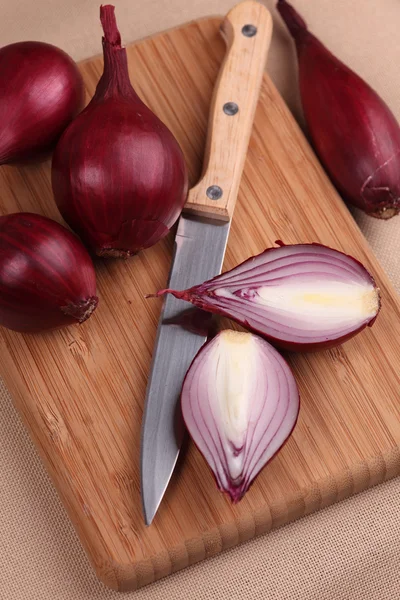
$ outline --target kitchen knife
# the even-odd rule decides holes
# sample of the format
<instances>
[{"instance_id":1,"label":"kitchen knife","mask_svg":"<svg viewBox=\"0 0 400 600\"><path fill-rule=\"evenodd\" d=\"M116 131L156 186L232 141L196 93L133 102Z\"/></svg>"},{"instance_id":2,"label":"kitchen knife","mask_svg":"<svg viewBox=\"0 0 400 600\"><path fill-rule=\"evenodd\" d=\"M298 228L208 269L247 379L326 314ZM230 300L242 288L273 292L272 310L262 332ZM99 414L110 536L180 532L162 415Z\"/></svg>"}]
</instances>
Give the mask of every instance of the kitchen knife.
<instances>
[{"instance_id":1,"label":"kitchen knife","mask_svg":"<svg viewBox=\"0 0 400 600\"><path fill-rule=\"evenodd\" d=\"M267 9L255 0L238 3L227 15L220 28L227 44L227 51L215 86L210 113L203 171L200 181L191 189L177 228L172 266L167 287L175 289L184 289L200 283L220 273L245 160L272 32L272 19ZM184 377L193 359L206 340L206 336L167 323L176 322L189 305L168 295L164 301L159 323L146 395L141 444L141 492L145 522L148 526L155 516L172 474L179 454L184 431L179 404L179 398Z\"/></svg>"}]
</instances>

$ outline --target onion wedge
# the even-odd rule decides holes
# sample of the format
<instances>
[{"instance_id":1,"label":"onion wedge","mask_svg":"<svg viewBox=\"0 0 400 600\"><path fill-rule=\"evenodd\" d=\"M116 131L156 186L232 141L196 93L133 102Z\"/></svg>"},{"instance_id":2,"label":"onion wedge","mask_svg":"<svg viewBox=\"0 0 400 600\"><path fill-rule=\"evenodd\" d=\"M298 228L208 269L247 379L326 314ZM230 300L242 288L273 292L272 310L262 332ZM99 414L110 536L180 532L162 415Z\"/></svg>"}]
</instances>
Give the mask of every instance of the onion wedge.
<instances>
[{"instance_id":1,"label":"onion wedge","mask_svg":"<svg viewBox=\"0 0 400 600\"><path fill-rule=\"evenodd\" d=\"M296 423L299 411L299 394L293 374L283 357L267 342L254 334L228 330L224 330L201 348L188 371L183 385L181 397L182 414L190 435L214 473L219 489L229 495L233 503L238 503L261 470L279 450L291 434Z\"/></svg>"},{"instance_id":2,"label":"onion wedge","mask_svg":"<svg viewBox=\"0 0 400 600\"><path fill-rule=\"evenodd\" d=\"M373 277L361 263L352 257L334 249L318 244L293 244L271 248L245 261L234 268L206 282L183 291L165 289L158 292L156 296L169 293L180 299L190 302L203 310L229 317L249 329L260 334L279 347L291 350L309 351L332 347L341 344L368 326L372 326L380 310L380 293Z\"/></svg>"}]
</instances>

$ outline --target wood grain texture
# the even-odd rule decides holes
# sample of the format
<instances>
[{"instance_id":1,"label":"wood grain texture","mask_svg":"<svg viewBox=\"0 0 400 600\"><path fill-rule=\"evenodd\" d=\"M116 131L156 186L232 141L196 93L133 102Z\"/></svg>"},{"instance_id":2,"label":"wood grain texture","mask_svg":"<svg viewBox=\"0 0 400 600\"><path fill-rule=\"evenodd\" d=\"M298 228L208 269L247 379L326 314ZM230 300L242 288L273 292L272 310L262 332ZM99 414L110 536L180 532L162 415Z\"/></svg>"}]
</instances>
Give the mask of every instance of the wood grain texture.
<instances>
[{"instance_id":1,"label":"wood grain texture","mask_svg":"<svg viewBox=\"0 0 400 600\"><path fill-rule=\"evenodd\" d=\"M302 401L298 425L288 443L263 471L243 500L235 507L216 489L212 475L194 445L187 442L153 525L146 529L141 513L139 471L140 432L144 398L161 300L144 300L144 295L166 286L174 235L132 260L97 262L100 307L85 325L40 335L24 335L0 330L0 369L100 579L113 589L126 590L136 588L394 476L400 472L400 384L397 363L400 352L400 305L397 297L349 213L327 179L305 139L269 78L265 75L229 240L224 269L230 268L280 239L288 243L320 241L356 256L372 270L382 291L383 309L374 326L341 347L321 353L288 355L299 385ZM226 46L219 34L220 18L202 20L146 40L128 48L131 77L139 94L175 133L187 157L192 184L200 177L210 99ZM51 194L49 164L20 168L0 167L0 209L1 213L24 210L43 213L62 222ZM101 57L82 63L88 96L92 95L101 70Z\"/></svg>"},{"instance_id":2,"label":"wood grain texture","mask_svg":"<svg viewBox=\"0 0 400 600\"><path fill-rule=\"evenodd\" d=\"M228 13L221 25L221 32L226 42L227 48L224 60L215 85L211 103L208 130L203 162L203 171L200 180L190 191L184 211L224 221L230 220L233 215L241 180L264 71L272 34L272 17L266 8L258 1L248 0L237 5ZM218 186L222 191L222 196L218 199L210 199L207 195L207 189L212 186ZM235 103L238 109L236 114L228 114L222 109L225 105ZM243 28L250 29L250 35L244 35Z\"/></svg>"}]
</instances>

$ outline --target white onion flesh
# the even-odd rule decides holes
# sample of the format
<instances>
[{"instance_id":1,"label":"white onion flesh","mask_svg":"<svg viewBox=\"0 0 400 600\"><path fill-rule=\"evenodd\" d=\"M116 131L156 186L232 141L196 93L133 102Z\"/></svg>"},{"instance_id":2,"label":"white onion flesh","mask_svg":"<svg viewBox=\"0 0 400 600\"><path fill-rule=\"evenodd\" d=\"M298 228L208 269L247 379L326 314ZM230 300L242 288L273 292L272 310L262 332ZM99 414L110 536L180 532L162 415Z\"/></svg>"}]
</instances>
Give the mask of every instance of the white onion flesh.
<instances>
[{"instance_id":1,"label":"white onion flesh","mask_svg":"<svg viewBox=\"0 0 400 600\"><path fill-rule=\"evenodd\" d=\"M219 488L228 494L234 503L240 500L262 468L266 465L286 441L295 426L299 410L299 395L294 377L286 361L268 342L253 334L224 330L203 347L194 360L185 378L181 398L182 412L189 433L214 473Z\"/></svg>"}]
</instances>

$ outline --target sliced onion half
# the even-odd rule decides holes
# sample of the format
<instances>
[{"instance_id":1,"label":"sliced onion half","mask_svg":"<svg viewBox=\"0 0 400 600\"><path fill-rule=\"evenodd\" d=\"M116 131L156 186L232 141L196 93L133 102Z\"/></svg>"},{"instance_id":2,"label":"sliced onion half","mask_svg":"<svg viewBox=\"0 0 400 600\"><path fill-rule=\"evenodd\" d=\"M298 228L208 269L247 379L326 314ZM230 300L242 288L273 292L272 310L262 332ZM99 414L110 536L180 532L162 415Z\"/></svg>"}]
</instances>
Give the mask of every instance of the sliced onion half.
<instances>
[{"instance_id":1,"label":"sliced onion half","mask_svg":"<svg viewBox=\"0 0 400 600\"><path fill-rule=\"evenodd\" d=\"M226 316L246 327L264 336L277 346L293 350L311 350L335 346L345 341L375 321L380 309L380 294L373 277L360 262L348 255L320 244L295 244L271 248L237 266L233 269L199 285L183 291L167 289L159 291L157 296L169 293L204 310Z\"/></svg>"},{"instance_id":2,"label":"sliced onion half","mask_svg":"<svg viewBox=\"0 0 400 600\"><path fill-rule=\"evenodd\" d=\"M299 394L294 377L286 361L268 342L253 334L224 329L201 349L194 360L187 374L183 385L181 398L182 412L189 433L214 473L219 489L227 493L235 504L240 500L261 470L279 450L290 435L296 423L299 411Z\"/></svg>"}]
</instances>

